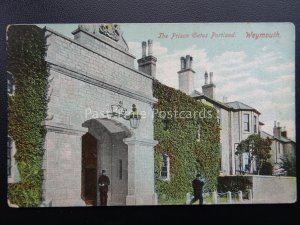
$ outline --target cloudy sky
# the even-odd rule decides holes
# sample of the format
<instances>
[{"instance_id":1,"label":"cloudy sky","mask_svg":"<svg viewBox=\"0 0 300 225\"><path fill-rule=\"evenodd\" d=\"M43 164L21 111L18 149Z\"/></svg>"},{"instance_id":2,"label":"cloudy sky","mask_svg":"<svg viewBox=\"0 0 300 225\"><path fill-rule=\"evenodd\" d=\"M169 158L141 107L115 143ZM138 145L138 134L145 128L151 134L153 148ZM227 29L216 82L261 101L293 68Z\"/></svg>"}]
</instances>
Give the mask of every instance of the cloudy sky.
<instances>
[{"instance_id":1,"label":"cloudy sky","mask_svg":"<svg viewBox=\"0 0 300 225\"><path fill-rule=\"evenodd\" d=\"M195 89L200 91L204 81L204 71L214 72L214 82L216 86L216 99L222 101L224 95L230 101L240 101L255 108L262 113L259 120L266 124L262 129L272 134L272 130L275 120L280 122L281 126L286 127L289 137L295 138L295 32L293 24L289 23L179 23L175 24L120 24L124 37L128 44L131 52L137 59L141 57L141 42L153 39L153 54L157 59L157 79L171 87L178 88L178 77L177 73L180 69L180 56L191 55L193 58L193 68L196 72L195 77ZM52 24L46 24L51 28L72 38L71 32L76 29L77 25L73 24L64 25ZM246 36L250 33L255 34L268 33L273 38L258 38Z\"/></svg>"}]
</instances>

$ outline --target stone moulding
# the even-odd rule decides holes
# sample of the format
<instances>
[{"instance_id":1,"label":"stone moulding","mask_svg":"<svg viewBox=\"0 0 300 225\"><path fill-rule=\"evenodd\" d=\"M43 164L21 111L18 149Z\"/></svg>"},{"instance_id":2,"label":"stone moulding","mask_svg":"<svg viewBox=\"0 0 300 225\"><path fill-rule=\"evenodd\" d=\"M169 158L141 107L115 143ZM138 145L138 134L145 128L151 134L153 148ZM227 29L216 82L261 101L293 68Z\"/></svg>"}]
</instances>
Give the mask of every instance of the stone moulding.
<instances>
[{"instance_id":1,"label":"stone moulding","mask_svg":"<svg viewBox=\"0 0 300 225\"><path fill-rule=\"evenodd\" d=\"M152 104L157 102L157 99L154 98L150 96L146 96L128 88L120 87L119 87L115 84L109 83L99 78L93 78L90 74L89 76L69 69L67 69L63 66L58 65L50 62L48 62L50 66L50 69L78 80L80 80L93 85L106 89L113 92L118 93L124 96L138 100L147 103Z\"/></svg>"},{"instance_id":2,"label":"stone moulding","mask_svg":"<svg viewBox=\"0 0 300 225\"><path fill-rule=\"evenodd\" d=\"M45 121L42 125L46 128L47 132L51 132L67 134L74 135L82 135L88 131L88 129L86 128L80 127L76 127L69 125L50 124L49 122Z\"/></svg>"}]
</instances>

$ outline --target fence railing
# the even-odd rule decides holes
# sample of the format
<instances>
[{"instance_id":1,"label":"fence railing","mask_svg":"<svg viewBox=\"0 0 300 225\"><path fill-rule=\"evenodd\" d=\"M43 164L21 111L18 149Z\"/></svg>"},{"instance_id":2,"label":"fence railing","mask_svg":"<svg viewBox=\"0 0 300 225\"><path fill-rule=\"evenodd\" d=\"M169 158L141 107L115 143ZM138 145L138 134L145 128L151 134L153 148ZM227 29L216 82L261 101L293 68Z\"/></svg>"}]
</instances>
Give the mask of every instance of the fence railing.
<instances>
[{"instance_id":1,"label":"fence railing","mask_svg":"<svg viewBox=\"0 0 300 225\"><path fill-rule=\"evenodd\" d=\"M232 192L228 191L229 192L221 193L216 191L203 193L204 203L209 204L209 203L214 204L231 204L242 203L245 201L252 202L253 198L252 191L250 188L246 193L244 193L241 191L236 192ZM187 193L186 196L186 204L190 204L190 203L194 196L190 193ZM210 202L209 202L205 199L210 199ZM245 196L244 194L246 194L246 198Z\"/></svg>"}]
</instances>

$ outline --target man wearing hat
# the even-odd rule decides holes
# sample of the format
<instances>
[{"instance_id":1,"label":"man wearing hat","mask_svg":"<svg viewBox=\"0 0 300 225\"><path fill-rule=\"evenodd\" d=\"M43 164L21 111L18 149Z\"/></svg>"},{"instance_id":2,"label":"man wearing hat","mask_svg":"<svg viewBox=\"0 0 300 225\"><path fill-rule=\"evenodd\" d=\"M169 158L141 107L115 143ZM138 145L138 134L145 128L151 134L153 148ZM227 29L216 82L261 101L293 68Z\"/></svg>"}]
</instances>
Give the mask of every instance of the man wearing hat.
<instances>
[{"instance_id":1,"label":"man wearing hat","mask_svg":"<svg viewBox=\"0 0 300 225\"><path fill-rule=\"evenodd\" d=\"M100 191L100 205L103 206L107 206L107 202L108 194L107 196L108 190L108 185L110 185L110 181L108 177L107 175L106 177L106 171L107 170L103 169L101 175L99 176L98 183Z\"/></svg>"},{"instance_id":2,"label":"man wearing hat","mask_svg":"<svg viewBox=\"0 0 300 225\"><path fill-rule=\"evenodd\" d=\"M197 174L195 179L192 181L192 185L194 192L194 197L191 201L190 204L192 204L196 201L199 200L199 205L202 205L203 203L203 198L202 194L203 190L204 182L203 180L205 179L201 179L201 175L199 174Z\"/></svg>"}]
</instances>

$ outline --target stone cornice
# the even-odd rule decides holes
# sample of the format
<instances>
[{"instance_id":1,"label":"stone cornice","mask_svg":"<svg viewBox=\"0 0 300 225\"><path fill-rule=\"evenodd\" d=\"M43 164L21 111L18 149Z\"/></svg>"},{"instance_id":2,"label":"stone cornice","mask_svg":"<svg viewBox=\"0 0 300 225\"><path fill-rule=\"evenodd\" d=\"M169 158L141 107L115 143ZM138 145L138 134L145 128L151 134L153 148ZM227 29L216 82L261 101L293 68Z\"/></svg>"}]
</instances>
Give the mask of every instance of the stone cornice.
<instances>
[{"instance_id":1,"label":"stone cornice","mask_svg":"<svg viewBox=\"0 0 300 225\"><path fill-rule=\"evenodd\" d=\"M147 103L153 104L154 103L158 100L150 96L146 96L142 94L128 88L122 87L117 86L116 84L108 83L105 81L99 78L93 78L90 74L89 76L66 68L67 67L59 65L49 62L50 68L51 69L58 72L68 76L85 82L91 84L108 90L122 95L128 97Z\"/></svg>"},{"instance_id":2,"label":"stone cornice","mask_svg":"<svg viewBox=\"0 0 300 225\"><path fill-rule=\"evenodd\" d=\"M131 138L127 138L123 139L124 143L128 145L134 145L149 146L153 147L157 145L158 143L158 141L151 139L139 138L133 137L129 137Z\"/></svg>"},{"instance_id":3,"label":"stone cornice","mask_svg":"<svg viewBox=\"0 0 300 225\"><path fill-rule=\"evenodd\" d=\"M45 128L46 128L47 132L51 132L67 134L78 135L82 135L87 132L88 132L88 130L87 128L79 127L75 127L70 125L53 123L46 121L42 124Z\"/></svg>"}]
</instances>

